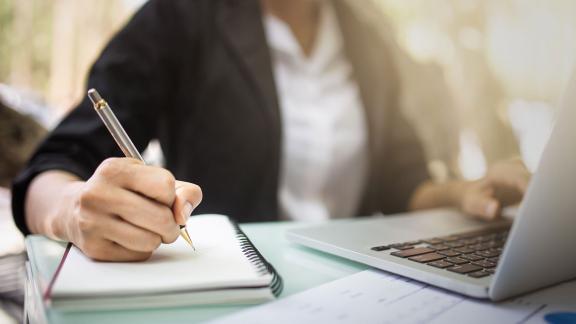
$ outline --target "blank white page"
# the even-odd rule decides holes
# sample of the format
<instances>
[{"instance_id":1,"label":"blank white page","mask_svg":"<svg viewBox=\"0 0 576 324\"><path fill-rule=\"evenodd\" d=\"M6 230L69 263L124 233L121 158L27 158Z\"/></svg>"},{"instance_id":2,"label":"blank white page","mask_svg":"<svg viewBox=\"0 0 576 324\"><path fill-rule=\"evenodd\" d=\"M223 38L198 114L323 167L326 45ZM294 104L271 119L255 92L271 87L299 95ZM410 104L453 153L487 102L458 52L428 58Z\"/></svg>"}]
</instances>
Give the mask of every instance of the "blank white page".
<instances>
[{"instance_id":1,"label":"blank white page","mask_svg":"<svg viewBox=\"0 0 576 324\"><path fill-rule=\"evenodd\" d=\"M76 247L72 248L53 289L53 297L79 297L148 294L222 288L265 286L270 283L273 275L261 275L243 253L234 228L226 216L218 215L200 215L191 217L186 225L196 248L196 252L181 238L172 244L163 244L152 256L149 260L142 262L128 262L118 263L93 261L87 257Z\"/></svg>"}]
</instances>

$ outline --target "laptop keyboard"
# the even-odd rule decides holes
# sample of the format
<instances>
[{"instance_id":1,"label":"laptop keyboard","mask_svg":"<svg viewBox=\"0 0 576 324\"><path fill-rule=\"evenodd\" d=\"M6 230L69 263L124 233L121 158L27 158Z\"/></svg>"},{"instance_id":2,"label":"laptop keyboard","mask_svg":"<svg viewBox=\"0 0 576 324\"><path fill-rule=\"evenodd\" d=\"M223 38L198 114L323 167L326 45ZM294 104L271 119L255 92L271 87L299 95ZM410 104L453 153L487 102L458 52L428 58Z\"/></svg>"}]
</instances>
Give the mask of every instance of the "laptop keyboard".
<instances>
[{"instance_id":1,"label":"laptop keyboard","mask_svg":"<svg viewBox=\"0 0 576 324\"><path fill-rule=\"evenodd\" d=\"M508 235L509 225L502 227L468 232L452 235L421 240L372 247L371 250L388 253L393 256L424 264L474 278L481 278L489 276L493 274L498 263L499 258Z\"/></svg>"}]
</instances>

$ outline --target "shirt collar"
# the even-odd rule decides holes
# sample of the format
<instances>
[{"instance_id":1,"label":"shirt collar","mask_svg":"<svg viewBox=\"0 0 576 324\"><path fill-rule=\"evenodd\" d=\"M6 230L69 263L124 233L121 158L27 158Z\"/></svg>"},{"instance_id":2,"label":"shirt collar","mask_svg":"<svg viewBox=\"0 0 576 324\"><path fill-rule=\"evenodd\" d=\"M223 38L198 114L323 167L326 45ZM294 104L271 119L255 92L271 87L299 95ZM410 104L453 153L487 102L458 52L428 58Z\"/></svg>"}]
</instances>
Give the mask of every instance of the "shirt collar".
<instances>
[{"instance_id":1,"label":"shirt collar","mask_svg":"<svg viewBox=\"0 0 576 324\"><path fill-rule=\"evenodd\" d=\"M334 59L343 54L343 41L336 13L330 1L322 1L320 5L320 15L318 28L315 43L309 56L304 55L303 51L288 25L280 19L270 14L266 14L264 18L264 23L267 40L272 51L274 59L286 60L300 66L304 66L311 72L321 72L327 68Z\"/></svg>"}]
</instances>

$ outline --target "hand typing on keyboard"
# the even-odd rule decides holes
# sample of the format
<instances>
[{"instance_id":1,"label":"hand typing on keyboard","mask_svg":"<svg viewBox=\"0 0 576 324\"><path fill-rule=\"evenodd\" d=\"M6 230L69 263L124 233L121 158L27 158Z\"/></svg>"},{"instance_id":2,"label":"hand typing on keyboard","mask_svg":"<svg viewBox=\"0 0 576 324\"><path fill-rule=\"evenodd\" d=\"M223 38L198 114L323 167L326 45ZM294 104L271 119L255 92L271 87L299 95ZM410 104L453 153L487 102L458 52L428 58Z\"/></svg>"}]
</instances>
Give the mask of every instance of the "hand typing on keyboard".
<instances>
[{"instance_id":1,"label":"hand typing on keyboard","mask_svg":"<svg viewBox=\"0 0 576 324\"><path fill-rule=\"evenodd\" d=\"M516 159L497 163L490 167L484 178L476 181L452 181L441 184L428 182L419 186L413 195L410 204L410 210L426 209L451 206L459 208L467 214L487 220L494 220L500 216L502 207L520 202L528 186L531 175L521 160Z\"/></svg>"},{"instance_id":2,"label":"hand typing on keyboard","mask_svg":"<svg viewBox=\"0 0 576 324\"><path fill-rule=\"evenodd\" d=\"M462 192L461 205L461 209L468 214L490 220L494 219L500 216L501 208L504 206L515 204L520 202L528 186L531 175L522 162L519 159L497 163L490 168L485 177L477 181L469 183Z\"/></svg>"}]
</instances>

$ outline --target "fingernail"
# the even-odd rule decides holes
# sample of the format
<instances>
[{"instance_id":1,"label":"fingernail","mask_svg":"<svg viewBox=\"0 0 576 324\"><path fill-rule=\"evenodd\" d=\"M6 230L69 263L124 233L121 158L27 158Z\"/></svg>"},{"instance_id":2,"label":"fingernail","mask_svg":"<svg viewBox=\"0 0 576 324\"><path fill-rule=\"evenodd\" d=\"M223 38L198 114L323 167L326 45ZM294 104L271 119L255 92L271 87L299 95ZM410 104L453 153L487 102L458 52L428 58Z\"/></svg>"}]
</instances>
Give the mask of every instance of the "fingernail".
<instances>
[{"instance_id":1,"label":"fingernail","mask_svg":"<svg viewBox=\"0 0 576 324\"><path fill-rule=\"evenodd\" d=\"M193 207L190 202L186 202L182 213L183 218L185 221L189 219L194 208Z\"/></svg>"},{"instance_id":2,"label":"fingernail","mask_svg":"<svg viewBox=\"0 0 576 324\"><path fill-rule=\"evenodd\" d=\"M486 208L486 215L490 217L494 217L496 214L498 206L496 202L492 202L488 204Z\"/></svg>"}]
</instances>

